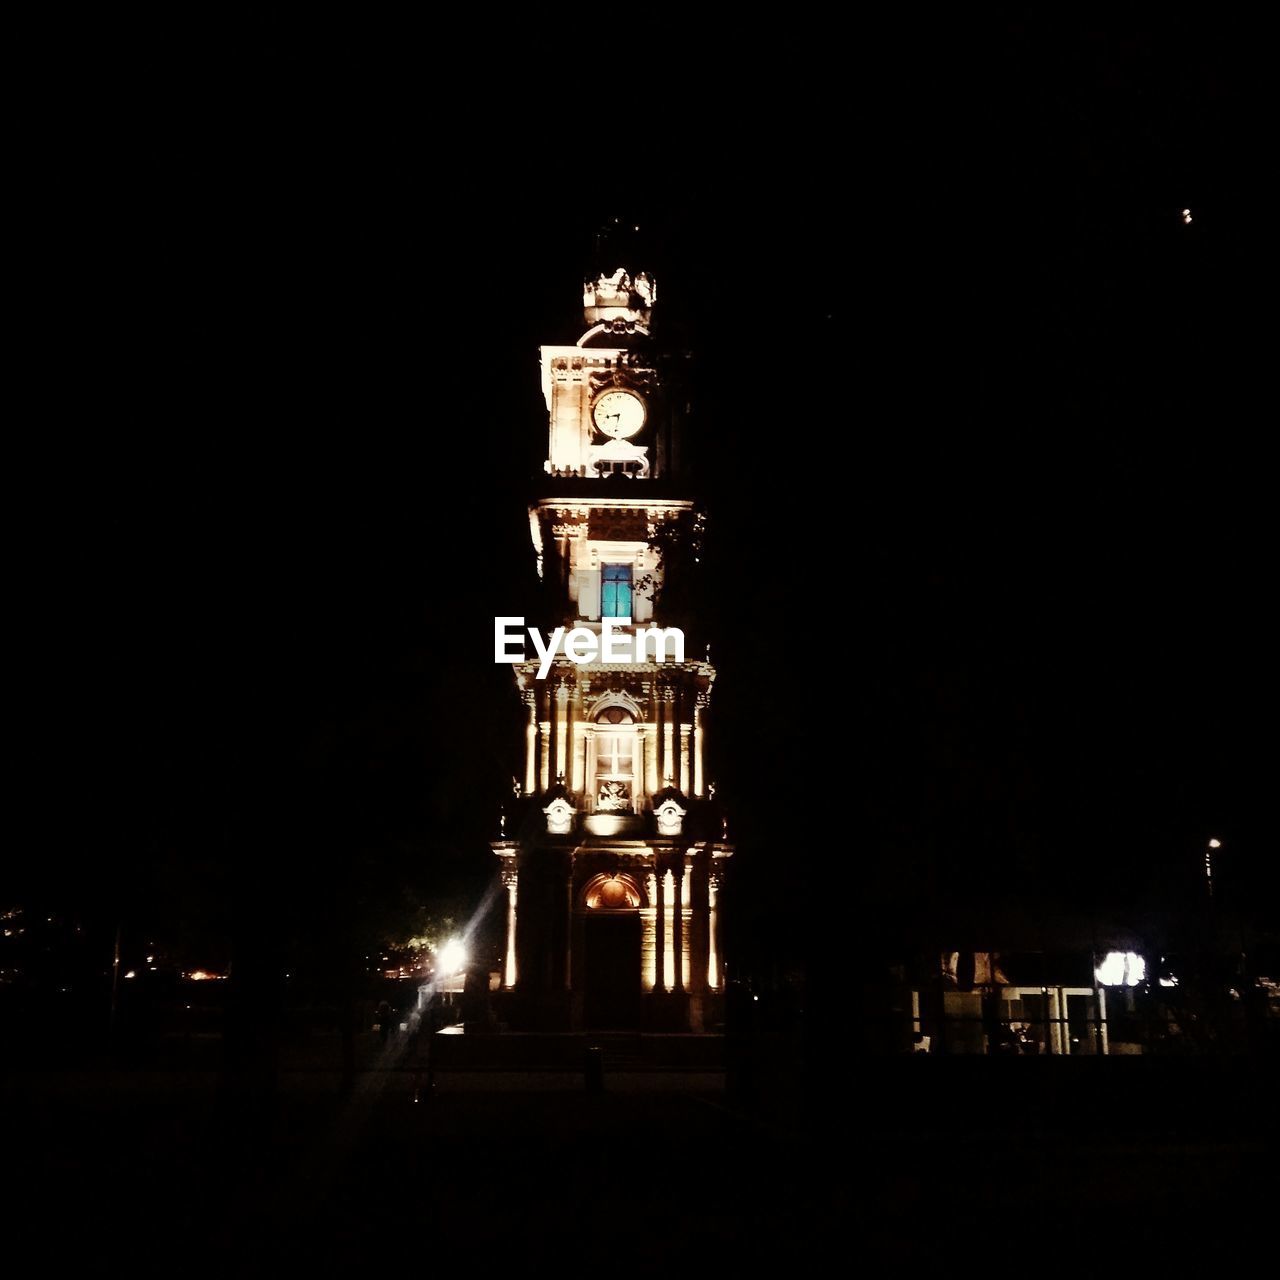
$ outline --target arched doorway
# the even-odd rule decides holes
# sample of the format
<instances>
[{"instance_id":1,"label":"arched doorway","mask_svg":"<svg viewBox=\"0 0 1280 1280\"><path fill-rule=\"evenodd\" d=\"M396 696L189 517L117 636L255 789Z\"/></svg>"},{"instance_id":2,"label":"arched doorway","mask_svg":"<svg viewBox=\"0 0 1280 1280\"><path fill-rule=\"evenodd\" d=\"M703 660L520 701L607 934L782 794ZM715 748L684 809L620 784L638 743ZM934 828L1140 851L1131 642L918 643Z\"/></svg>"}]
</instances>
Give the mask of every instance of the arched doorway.
<instances>
[{"instance_id":1,"label":"arched doorway","mask_svg":"<svg viewBox=\"0 0 1280 1280\"><path fill-rule=\"evenodd\" d=\"M639 1025L641 1009L641 922L642 892L635 879L623 872L596 875L584 886L580 899L583 914L584 976L584 1020L587 1027L593 1029L634 1029Z\"/></svg>"}]
</instances>

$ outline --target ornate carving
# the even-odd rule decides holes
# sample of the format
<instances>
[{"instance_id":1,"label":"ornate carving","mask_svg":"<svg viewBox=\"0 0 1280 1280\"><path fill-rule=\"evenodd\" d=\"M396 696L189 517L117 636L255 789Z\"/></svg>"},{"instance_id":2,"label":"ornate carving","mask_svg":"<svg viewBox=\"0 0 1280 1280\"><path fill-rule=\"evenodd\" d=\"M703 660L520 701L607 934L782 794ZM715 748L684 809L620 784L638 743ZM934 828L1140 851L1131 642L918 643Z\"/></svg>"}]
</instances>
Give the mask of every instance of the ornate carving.
<instances>
[{"instance_id":1,"label":"ornate carving","mask_svg":"<svg viewBox=\"0 0 1280 1280\"><path fill-rule=\"evenodd\" d=\"M682 833L684 817L687 810L672 798L668 798L655 808L658 834L666 836L678 835Z\"/></svg>"},{"instance_id":2,"label":"ornate carving","mask_svg":"<svg viewBox=\"0 0 1280 1280\"><path fill-rule=\"evenodd\" d=\"M601 711L611 706L620 706L628 712L638 721L641 717L640 706L629 689L623 687L624 681L617 677L618 688L608 688L599 692L591 700L587 708L586 717L591 720L596 720ZM614 680L607 682L612 686Z\"/></svg>"},{"instance_id":3,"label":"ornate carving","mask_svg":"<svg viewBox=\"0 0 1280 1280\"><path fill-rule=\"evenodd\" d=\"M656 279L643 271L638 272L633 279L624 268L619 268L610 274L602 272L594 279L585 280L583 287L583 307L621 307L637 310L646 310L656 302L657 294Z\"/></svg>"},{"instance_id":4,"label":"ornate carving","mask_svg":"<svg viewBox=\"0 0 1280 1280\"><path fill-rule=\"evenodd\" d=\"M588 537L593 540L642 542L647 540L647 517L643 511L623 509L602 509L592 512L588 520Z\"/></svg>"},{"instance_id":5,"label":"ornate carving","mask_svg":"<svg viewBox=\"0 0 1280 1280\"><path fill-rule=\"evenodd\" d=\"M562 797L558 797L542 810L546 816L547 830L549 834L558 835L566 835L571 833L575 811L571 804Z\"/></svg>"},{"instance_id":6,"label":"ornate carving","mask_svg":"<svg viewBox=\"0 0 1280 1280\"><path fill-rule=\"evenodd\" d=\"M597 874L584 888L581 895L583 904L588 910L638 908L642 903L639 885L630 874L613 872Z\"/></svg>"},{"instance_id":7,"label":"ornate carving","mask_svg":"<svg viewBox=\"0 0 1280 1280\"><path fill-rule=\"evenodd\" d=\"M652 394L658 384L657 376L654 370L646 366L641 357L633 353L630 357L620 357L613 366L590 372L588 382L592 396L609 387L620 387L636 391L642 394Z\"/></svg>"},{"instance_id":8,"label":"ornate carving","mask_svg":"<svg viewBox=\"0 0 1280 1280\"><path fill-rule=\"evenodd\" d=\"M599 783L599 789L595 808L600 812L623 812L631 810L631 784L624 780L601 779Z\"/></svg>"}]
</instances>

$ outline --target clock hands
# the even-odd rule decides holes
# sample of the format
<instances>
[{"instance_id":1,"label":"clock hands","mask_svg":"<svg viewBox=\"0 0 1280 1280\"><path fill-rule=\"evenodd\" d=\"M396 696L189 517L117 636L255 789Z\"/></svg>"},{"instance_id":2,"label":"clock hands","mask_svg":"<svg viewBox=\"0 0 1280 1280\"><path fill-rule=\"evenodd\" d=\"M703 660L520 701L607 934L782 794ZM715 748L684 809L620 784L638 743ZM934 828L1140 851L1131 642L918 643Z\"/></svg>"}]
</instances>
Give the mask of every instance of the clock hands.
<instances>
[{"instance_id":1,"label":"clock hands","mask_svg":"<svg viewBox=\"0 0 1280 1280\"><path fill-rule=\"evenodd\" d=\"M645 415L644 406L640 398L630 392L613 388L603 393L593 405L592 415L596 428L604 434L616 440L628 438L643 426Z\"/></svg>"}]
</instances>

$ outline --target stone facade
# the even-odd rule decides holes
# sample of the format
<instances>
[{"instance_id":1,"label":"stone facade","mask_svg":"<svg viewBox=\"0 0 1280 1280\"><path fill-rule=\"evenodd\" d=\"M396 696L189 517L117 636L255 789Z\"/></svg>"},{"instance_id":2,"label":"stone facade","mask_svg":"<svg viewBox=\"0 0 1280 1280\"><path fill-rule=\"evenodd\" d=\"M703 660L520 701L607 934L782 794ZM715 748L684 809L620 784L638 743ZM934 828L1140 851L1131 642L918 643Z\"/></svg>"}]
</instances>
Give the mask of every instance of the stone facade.
<instances>
[{"instance_id":1,"label":"stone facade","mask_svg":"<svg viewBox=\"0 0 1280 1280\"><path fill-rule=\"evenodd\" d=\"M733 850L707 774L706 744L715 671L711 664L664 649L642 661L577 663L561 652L540 677L538 661L517 662L512 669L527 712L523 775L508 837L493 843L506 890L506 955L502 971L510 1025L527 1029L636 1028L701 1031L718 1024L725 978L718 901L725 865ZM627 313L604 318L599 300L616 285L589 281L584 288L586 331L575 347L543 347L541 368L550 429L545 479L528 513L539 573L555 605L556 623L600 633L603 619L620 619L624 634L642 625L666 627L663 590L672 540L695 535L701 523L692 499L679 494L677 426L647 331L657 286L647 274L613 270L600 280L643 281L627 295Z\"/></svg>"}]
</instances>

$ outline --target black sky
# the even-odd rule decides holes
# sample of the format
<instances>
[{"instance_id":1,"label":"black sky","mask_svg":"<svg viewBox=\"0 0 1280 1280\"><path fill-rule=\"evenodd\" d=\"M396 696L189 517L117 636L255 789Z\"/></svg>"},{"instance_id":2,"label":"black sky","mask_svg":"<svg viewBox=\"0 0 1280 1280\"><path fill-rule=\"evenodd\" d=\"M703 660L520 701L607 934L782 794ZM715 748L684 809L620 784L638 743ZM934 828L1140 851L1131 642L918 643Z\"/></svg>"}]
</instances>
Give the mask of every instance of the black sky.
<instances>
[{"instance_id":1,"label":"black sky","mask_svg":"<svg viewBox=\"0 0 1280 1280\"><path fill-rule=\"evenodd\" d=\"M174 32L168 56L70 97L29 135L23 207L37 383L18 413L21 461L10 474L18 650L17 778L32 818L12 869L21 888L93 902L126 893L162 915L176 897L283 898L303 879L315 901L360 881L348 850L378 848L373 872L424 895L477 895L490 873L483 842L520 747L515 705L486 648L490 620L533 599L523 502L546 440L536 346L577 337L579 281L596 227L615 213L641 222L653 240L667 341L696 352L697 459L714 522L715 586L708 603L722 664L716 770L742 843L742 919L767 922L776 884L803 884L820 856L845 859L871 905L996 892L1150 905L1194 873L1198 842L1218 832L1262 883L1275 690L1269 636L1271 510L1256 284L1260 217L1247 188L1254 147L1238 55L1250 33L1179 25L1119 31L1011 27L834 42L817 28L773 49L756 33L722 42L637 33L615 76L589 48L563 66L542 56L477 82L496 119L430 69L444 55L479 74L485 49L435 46L416 66L372 36L347 49L273 18L225 44ZM825 614L840 602L851 622L836 635Z\"/></svg>"}]
</instances>

